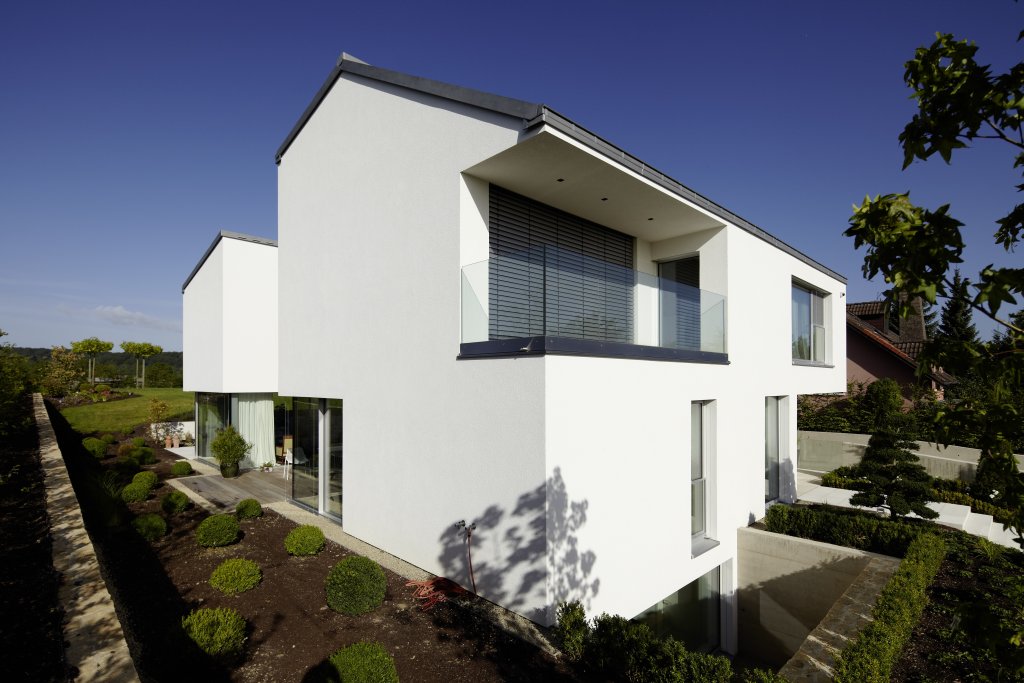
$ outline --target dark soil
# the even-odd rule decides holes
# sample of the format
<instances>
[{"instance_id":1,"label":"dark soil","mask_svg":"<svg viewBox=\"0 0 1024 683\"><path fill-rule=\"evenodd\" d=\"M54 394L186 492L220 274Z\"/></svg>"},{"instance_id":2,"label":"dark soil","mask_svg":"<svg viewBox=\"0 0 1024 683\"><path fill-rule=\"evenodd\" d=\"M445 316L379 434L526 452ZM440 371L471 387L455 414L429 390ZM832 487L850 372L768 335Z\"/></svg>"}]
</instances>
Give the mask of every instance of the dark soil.
<instances>
[{"instance_id":1,"label":"dark soil","mask_svg":"<svg viewBox=\"0 0 1024 683\"><path fill-rule=\"evenodd\" d=\"M36 433L27 402L22 428L0 440L0 661L4 681L46 682L67 680L61 627L62 613L58 597L60 578L52 566L49 527Z\"/></svg>"},{"instance_id":2,"label":"dark soil","mask_svg":"<svg viewBox=\"0 0 1024 683\"><path fill-rule=\"evenodd\" d=\"M104 505L88 504L86 518L134 660L143 681L221 681L274 682L323 680L325 659L340 648L359 641L381 642L394 658L401 680L418 682L539 681L576 681L574 673L536 648L500 630L476 612L471 601L442 603L429 611L421 610L402 578L389 572L385 604L369 614L350 618L327 608L323 583L331 566L350 553L331 542L317 557L289 557L282 541L295 524L269 510L260 519L241 521L243 536L237 544L219 549L203 549L194 543L194 529L206 514L195 507L168 518L170 534L150 545ZM230 669L214 662L182 634L179 621L192 609L202 607L233 607L247 619L250 627L244 661ZM225 596L209 585L209 575L222 560L236 557L251 559L261 566L264 581L254 589L236 596ZM51 413L67 461L75 459L74 476L83 481L116 462L112 456L100 464L76 447L82 437L73 433L59 414ZM162 481L147 501L130 505L130 513L160 512L160 499L173 488L164 482L175 456L157 447L158 464L145 467L156 472Z\"/></svg>"}]
</instances>

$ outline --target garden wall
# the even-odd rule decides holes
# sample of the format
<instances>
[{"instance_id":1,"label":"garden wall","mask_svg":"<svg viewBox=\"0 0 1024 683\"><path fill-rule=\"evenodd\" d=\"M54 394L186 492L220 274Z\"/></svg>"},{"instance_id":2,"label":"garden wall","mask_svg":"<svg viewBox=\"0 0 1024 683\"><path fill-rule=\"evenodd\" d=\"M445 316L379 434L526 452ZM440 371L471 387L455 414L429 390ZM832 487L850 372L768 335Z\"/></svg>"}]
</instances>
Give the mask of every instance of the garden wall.
<instances>
[{"instance_id":1,"label":"garden wall","mask_svg":"<svg viewBox=\"0 0 1024 683\"><path fill-rule=\"evenodd\" d=\"M53 567L63 578L59 595L65 613L63 628L68 664L78 669L78 682L131 683L139 680L108 590L100 572L95 550L85 527L79 503L71 483L46 407L40 394L33 394L34 414L38 432L41 463L44 474L47 512L49 518L52 543Z\"/></svg>"},{"instance_id":2,"label":"garden wall","mask_svg":"<svg viewBox=\"0 0 1024 683\"><path fill-rule=\"evenodd\" d=\"M858 464L871 435L863 434L798 431L798 469L819 472L831 471L840 466ZM973 480L980 453L978 449L956 446L941 448L935 444L918 441L920 462L931 476L949 479ZM1024 471L1024 456L1017 455L1018 465Z\"/></svg>"},{"instance_id":3,"label":"garden wall","mask_svg":"<svg viewBox=\"0 0 1024 683\"><path fill-rule=\"evenodd\" d=\"M809 635L851 587L857 585L873 561L881 557L867 552L795 537L785 536L753 528L740 528L738 534L739 654L778 669L797 653ZM885 557L893 570L899 562Z\"/></svg>"}]
</instances>

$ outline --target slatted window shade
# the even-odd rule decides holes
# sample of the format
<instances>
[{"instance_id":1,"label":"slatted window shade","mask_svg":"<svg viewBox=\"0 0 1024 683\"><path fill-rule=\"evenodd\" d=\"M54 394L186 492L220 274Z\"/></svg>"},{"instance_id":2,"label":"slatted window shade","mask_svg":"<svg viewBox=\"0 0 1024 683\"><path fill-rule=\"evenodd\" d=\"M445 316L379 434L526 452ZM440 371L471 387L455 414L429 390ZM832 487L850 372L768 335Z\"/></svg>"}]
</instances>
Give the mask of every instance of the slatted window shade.
<instances>
[{"instance_id":1,"label":"slatted window shade","mask_svg":"<svg viewBox=\"0 0 1024 683\"><path fill-rule=\"evenodd\" d=\"M490 242L489 294L489 335L492 340L536 336L554 336L627 343L633 343L634 241L632 237L527 198L491 184L489 220Z\"/></svg>"}]
</instances>

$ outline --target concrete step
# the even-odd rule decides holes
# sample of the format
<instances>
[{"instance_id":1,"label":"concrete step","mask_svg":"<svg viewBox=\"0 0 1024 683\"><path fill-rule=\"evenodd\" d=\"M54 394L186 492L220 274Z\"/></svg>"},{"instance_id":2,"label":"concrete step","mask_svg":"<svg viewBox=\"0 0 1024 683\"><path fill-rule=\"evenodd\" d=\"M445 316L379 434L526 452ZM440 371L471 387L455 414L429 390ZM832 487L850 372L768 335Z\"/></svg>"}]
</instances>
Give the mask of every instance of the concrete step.
<instances>
[{"instance_id":1,"label":"concrete step","mask_svg":"<svg viewBox=\"0 0 1024 683\"><path fill-rule=\"evenodd\" d=\"M981 537L988 538L991 527L993 523L993 519L991 515L981 514L972 512L968 517L964 525L963 530L968 533Z\"/></svg>"},{"instance_id":2,"label":"concrete step","mask_svg":"<svg viewBox=\"0 0 1024 683\"><path fill-rule=\"evenodd\" d=\"M928 504L929 507L939 513L939 517L933 520L937 523L957 529L963 530L966 522L970 514L972 514L969 506L947 503L933 503Z\"/></svg>"},{"instance_id":3,"label":"concrete step","mask_svg":"<svg viewBox=\"0 0 1024 683\"><path fill-rule=\"evenodd\" d=\"M1015 536L1010 529L1004 529L1002 523L993 521L990 526L988 534L988 539L993 542L1004 546L1020 550L1021 546L1014 541Z\"/></svg>"}]
</instances>

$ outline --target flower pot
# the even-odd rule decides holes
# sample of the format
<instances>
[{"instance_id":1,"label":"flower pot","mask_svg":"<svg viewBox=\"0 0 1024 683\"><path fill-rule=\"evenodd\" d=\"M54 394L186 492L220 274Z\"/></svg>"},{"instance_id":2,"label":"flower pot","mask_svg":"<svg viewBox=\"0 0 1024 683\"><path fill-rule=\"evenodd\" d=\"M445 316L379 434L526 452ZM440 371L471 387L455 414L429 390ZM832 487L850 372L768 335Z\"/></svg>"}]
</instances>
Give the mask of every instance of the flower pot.
<instances>
[{"instance_id":1,"label":"flower pot","mask_svg":"<svg viewBox=\"0 0 1024 683\"><path fill-rule=\"evenodd\" d=\"M165 444L165 448L170 448L171 446L172 441L170 436L166 436L164 440Z\"/></svg>"},{"instance_id":2,"label":"flower pot","mask_svg":"<svg viewBox=\"0 0 1024 683\"><path fill-rule=\"evenodd\" d=\"M176 437L172 437L172 446L177 449L180 445L180 438L175 436Z\"/></svg>"},{"instance_id":3,"label":"flower pot","mask_svg":"<svg viewBox=\"0 0 1024 683\"><path fill-rule=\"evenodd\" d=\"M233 478L238 476L239 472L239 464L235 462L233 463L220 463L220 470L223 478Z\"/></svg>"}]
</instances>

